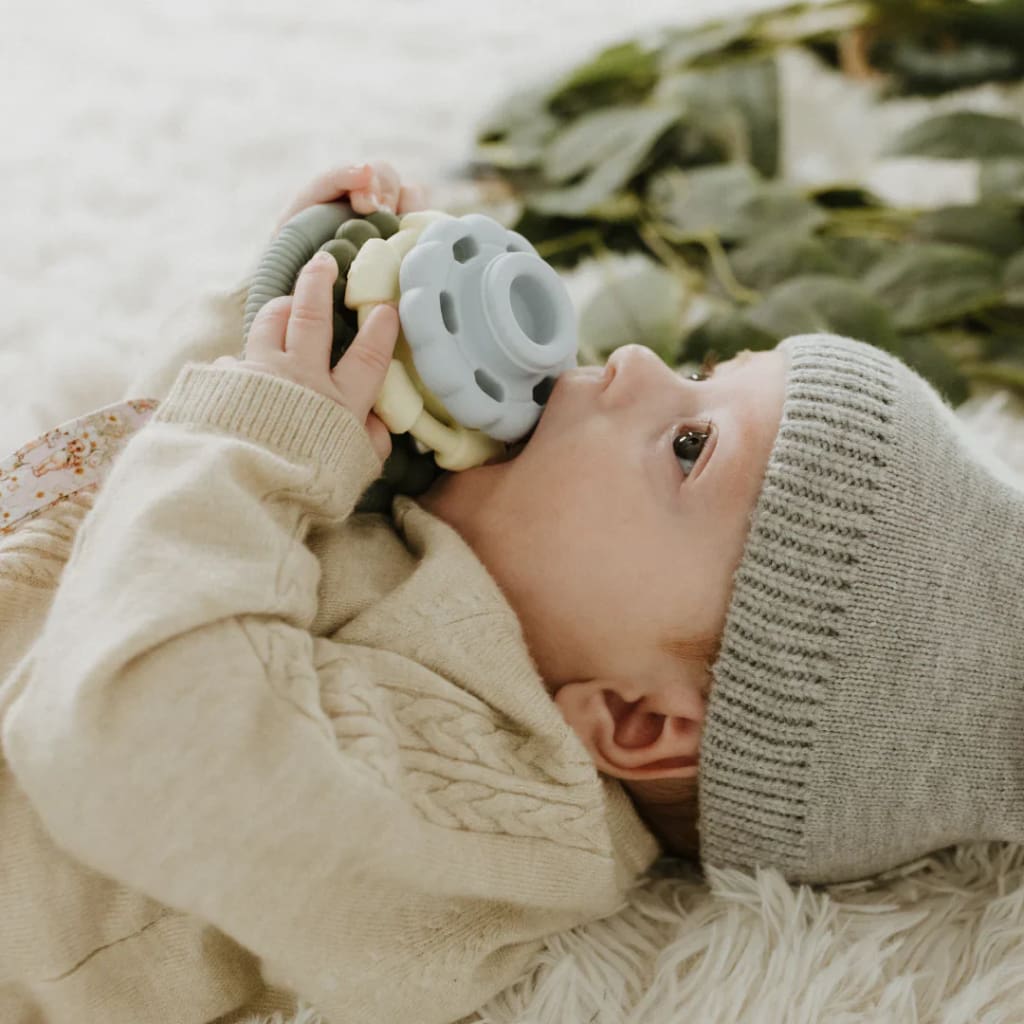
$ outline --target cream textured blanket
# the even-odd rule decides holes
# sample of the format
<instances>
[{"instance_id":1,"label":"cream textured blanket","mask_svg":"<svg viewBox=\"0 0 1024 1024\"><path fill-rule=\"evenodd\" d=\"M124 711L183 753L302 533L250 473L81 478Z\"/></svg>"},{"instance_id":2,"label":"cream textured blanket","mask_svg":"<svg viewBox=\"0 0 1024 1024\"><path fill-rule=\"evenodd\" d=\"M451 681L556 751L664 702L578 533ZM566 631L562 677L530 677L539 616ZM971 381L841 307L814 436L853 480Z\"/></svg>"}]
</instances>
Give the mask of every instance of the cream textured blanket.
<instances>
[{"instance_id":1,"label":"cream textured blanket","mask_svg":"<svg viewBox=\"0 0 1024 1024\"><path fill-rule=\"evenodd\" d=\"M641 5L604 0L525 0L512 6L453 0L430 2L308 0L303 4L185 0L87 5L23 5L5 20L0 56L5 82L0 128L10 144L0 165L0 280L5 285L0 335L0 454L52 425L119 398L154 361L175 360L172 312L209 287L231 287L258 254L277 216L307 179L335 164L382 158L431 187L430 206L474 205L472 195L446 181L468 154L475 116L514 85L567 65L595 47L657 24L758 4L712 0L647 0ZM641 884L621 913L551 940L527 977L483 1007L479 1018L489 1024L1013 1024L1024 1020L1024 850L982 844L932 858L900 876L824 891L788 887L777 875L714 874L706 886L681 873ZM894 103L882 117L871 113L865 94L827 79L796 57L783 66L788 128L784 146L791 174L806 181L861 177L889 198L934 204L971 198L971 169L876 159L883 135L918 117L920 105ZM974 400L960 411L980 447L1024 473L1024 417L999 393ZM988 90L977 90L963 104L995 112L1000 101ZM316 1016L300 1014L293 1024L315 1024ZM587 288L585 270L570 285Z\"/></svg>"}]
</instances>

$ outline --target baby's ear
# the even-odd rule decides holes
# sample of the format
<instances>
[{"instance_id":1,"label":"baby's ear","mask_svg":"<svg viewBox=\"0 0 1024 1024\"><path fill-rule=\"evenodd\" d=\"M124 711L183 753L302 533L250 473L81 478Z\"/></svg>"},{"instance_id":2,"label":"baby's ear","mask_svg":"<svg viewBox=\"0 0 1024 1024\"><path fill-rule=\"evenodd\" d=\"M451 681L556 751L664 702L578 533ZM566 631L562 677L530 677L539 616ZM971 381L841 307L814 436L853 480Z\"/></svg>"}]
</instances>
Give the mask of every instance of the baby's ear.
<instances>
[{"instance_id":1,"label":"baby's ear","mask_svg":"<svg viewBox=\"0 0 1024 1024\"><path fill-rule=\"evenodd\" d=\"M565 719L581 739L600 771L617 778L638 781L665 778L691 778L697 775L700 737L705 705L701 693L705 683L703 666L694 662L693 679L676 677L669 686L648 687L628 681L604 679L574 681L563 685L556 691L554 699Z\"/></svg>"}]
</instances>

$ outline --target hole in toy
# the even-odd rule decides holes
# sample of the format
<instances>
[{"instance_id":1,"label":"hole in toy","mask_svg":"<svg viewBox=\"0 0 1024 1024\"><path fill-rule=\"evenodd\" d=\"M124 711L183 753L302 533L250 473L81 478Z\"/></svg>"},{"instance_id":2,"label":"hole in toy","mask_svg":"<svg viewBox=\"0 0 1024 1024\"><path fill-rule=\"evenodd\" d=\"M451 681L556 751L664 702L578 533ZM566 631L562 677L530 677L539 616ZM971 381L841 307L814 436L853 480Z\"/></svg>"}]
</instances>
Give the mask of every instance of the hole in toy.
<instances>
[{"instance_id":1,"label":"hole in toy","mask_svg":"<svg viewBox=\"0 0 1024 1024\"><path fill-rule=\"evenodd\" d=\"M454 258L460 263L466 263L478 253L479 249L475 239L470 236L466 236L456 241L452 246Z\"/></svg>"},{"instance_id":2,"label":"hole in toy","mask_svg":"<svg viewBox=\"0 0 1024 1024\"><path fill-rule=\"evenodd\" d=\"M529 251L517 243L513 242L514 243L509 243L506 247L506 251L510 253L517 252L524 252Z\"/></svg>"},{"instance_id":3,"label":"hole in toy","mask_svg":"<svg viewBox=\"0 0 1024 1024\"><path fill-rule=\"evenodd\" d=\"M557 381L556 377L547 377L538 383L533 389L532 395L534 402L540 405L545 405Z\"/></svg>"},{"instance_id":4,"label":"hole in toy","mask_svg":"<svg viewBox=\"0 0 1024 1024\"><path fill-rule=\"evenodd\" d=\"M458 325L453 296L445 290L440 293L440 308L443 322L448 332L454 335L458 329Z\"/></svg>"},{"instance_id":5,"label":"hole in toy","mask_svg":"<svg viewBox=\"0 0 1024 1024\"><path fill-rule=\"evenodd\" d=\"M504 395L504 391L500 382L496 380L484 369L477 369L474 374L475 381L480 389L491 398L499 402L503 401Z\"/></svg>"},{"instance_id":6,"label":"hole in toy","mask_svg":"<svg viewBox=\"0 0 1024 1024\"><path fill-rule=\"evenodd\" d=\"M522 275L513 280L510 290L510 300L512 312L520 328L529 339L539 345L546 345L554 338L556 324L556 311L545 288L533 277Z\"/></svg>"}]
</instances>

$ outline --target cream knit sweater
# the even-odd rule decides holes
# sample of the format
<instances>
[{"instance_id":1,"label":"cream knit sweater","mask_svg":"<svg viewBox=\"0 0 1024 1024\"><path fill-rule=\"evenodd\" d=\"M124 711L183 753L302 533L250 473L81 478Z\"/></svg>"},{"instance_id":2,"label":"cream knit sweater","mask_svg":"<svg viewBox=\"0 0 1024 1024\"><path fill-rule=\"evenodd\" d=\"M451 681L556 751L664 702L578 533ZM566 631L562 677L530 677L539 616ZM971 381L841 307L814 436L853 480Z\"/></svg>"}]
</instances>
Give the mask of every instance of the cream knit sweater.
<instances>
[{"instance_id":1,"label":"cream knit sweater","mask_svg":"<svg viewBox=\"0 0 1024 1024\"><path fill-rule=\"evenodd\" d=\"M659 851L620 785L597 770L543 687L513 612L496 583L455 530L406 497L395 498L391 516L352 513L381 466L363 429L349 411L304 387L263 374L188 362L149 423L129 442L97 497L71 500L5 538L0 548L0 1019L6 1024L206 1024L308 1000L333 1024L440 1024L462 1018L519 977L548 934L615 912Z\"/></svg>"}]
</instances>

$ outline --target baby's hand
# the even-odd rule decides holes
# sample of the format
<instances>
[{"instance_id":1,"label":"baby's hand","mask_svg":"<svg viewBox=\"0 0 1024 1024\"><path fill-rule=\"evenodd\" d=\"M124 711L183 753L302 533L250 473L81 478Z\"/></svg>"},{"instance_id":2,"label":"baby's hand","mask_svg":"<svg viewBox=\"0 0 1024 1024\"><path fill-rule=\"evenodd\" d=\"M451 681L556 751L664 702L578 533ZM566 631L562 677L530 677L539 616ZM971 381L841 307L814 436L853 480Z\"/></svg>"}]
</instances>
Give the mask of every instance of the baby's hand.
<instances>
[{"instance_id":1,"label":"baby's hand","mask_svg":"<svg viewBox=\"0 0 1024 1024\"><path fill-rule=\"evenodd\" d=\"M357 214L364 216L381 209L387 209L399 216L425 207L425 192L421 185L402 185L395 169L387 161L374 161L366 164L339 167L321 174L301 190L279 220L274 230L274 237L290 219L308 207L337 200L346 197Z\"/></svg>"},{"instance_id":2,"label":"baby's hand","mask_svg":"<svg viewBox=\"0 0 1024 1024\"><path fill-rule=\"evenodd\" d=\"M391 454L392 444L389 429L372 411L382 388L398 337L400 320L395 305L383 303L374 308L334 368L329 368L333 336L333 285L338 275L338 265L330 253L318 253L300 270L293 295L278 297L267 302L253 320L246 344L246 358L240 361L230 356L222 356L211 364L233 366L248 370L273 374L312 389L349 409L365 427L373 447L382 462Z\"/></svg>"},{"instance_id":3,"label":"baby's hand","mask_svg":"<svg viewBox=\"0 0 1024 1024\"><path fill-rule=\"evenodd\" d=\"M394 305L384 304L373 310L333 370L329 367L333 336L333 286L338 274L338 264L329 256L321 262L315 257L301 270L292 295L279 297L266 303L255 316L246 341L245 360L223 355L212 363L277 375L309 388L347 407L363 422L375 450L382 462L391 454L391 432L371 410L379 395L397 341L400 320ZM421 185L402 186L397 173L387 161L375 161L367 164L339 167L320 175L303 188L276 224L274 235L293 217L309 207L347 197L357 215L366 215L380 209L390 209L399 216L424 208L425 195Z\"/></svg>"}]
</instances>

